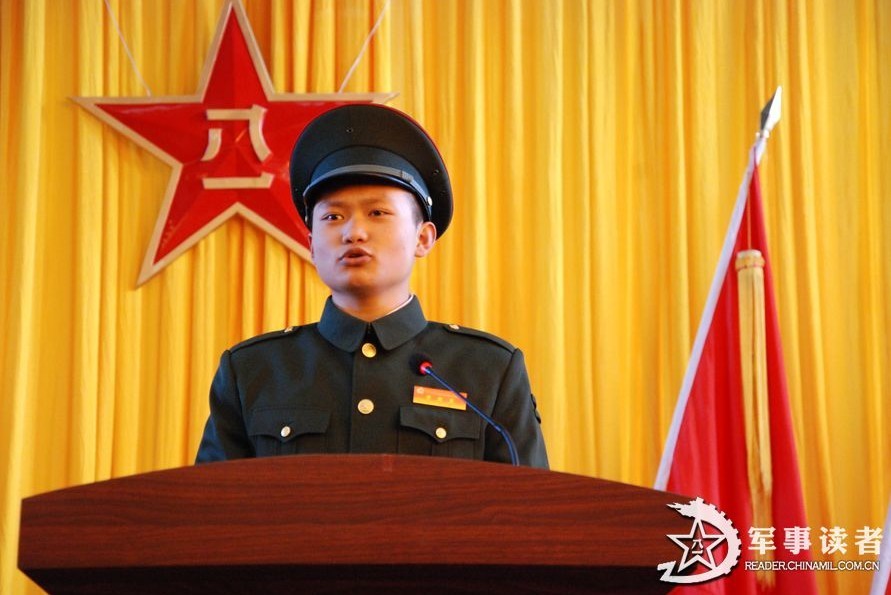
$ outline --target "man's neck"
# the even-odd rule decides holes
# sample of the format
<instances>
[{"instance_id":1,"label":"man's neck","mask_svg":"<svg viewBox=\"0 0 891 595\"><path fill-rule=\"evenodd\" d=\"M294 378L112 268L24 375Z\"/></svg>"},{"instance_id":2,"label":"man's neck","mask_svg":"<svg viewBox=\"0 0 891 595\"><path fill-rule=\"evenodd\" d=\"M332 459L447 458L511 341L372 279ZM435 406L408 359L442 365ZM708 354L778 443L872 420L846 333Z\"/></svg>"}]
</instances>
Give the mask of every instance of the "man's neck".
<instances>
[{"instance_id":1,"label":"man's neck","mask_svg":"<svg viewBox=\"0 0 891 595\"><path fill-rule=\"evenodd\" d=\"M354 317L367 322L371 322L387 315L404 306L412 299L413 295L406 291L390 296L379 295L369 298L352 295L332 294L332 300L339 309Z\"/></svg>"}]
</instances>

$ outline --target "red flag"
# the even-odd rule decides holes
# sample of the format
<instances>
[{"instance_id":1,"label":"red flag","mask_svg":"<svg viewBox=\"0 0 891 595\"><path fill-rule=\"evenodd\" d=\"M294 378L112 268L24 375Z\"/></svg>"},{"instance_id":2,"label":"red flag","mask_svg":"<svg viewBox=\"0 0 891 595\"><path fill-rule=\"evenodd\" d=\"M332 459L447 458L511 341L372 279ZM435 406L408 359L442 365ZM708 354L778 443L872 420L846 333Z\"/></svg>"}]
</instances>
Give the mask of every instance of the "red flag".
<instances>
[{"instance_id":1,"label":"red flag","mask_svg":"<svg viewBox=\"0 0 891 595\"><path fill-rule=\"evenodd\" d=\"M891 501L889 501L889 506L885 523L882 535L882 541L880 545L880 553L878 561L879 566L876 570L873 578L870 595L891 595L891 540L885 541L888 535L891 535Z\"/></svg>"},{"instance_id":2,"label":"red flag","mask_svg":"<svg viewBox=\"0 0 891 595\"><path fill-rule=\"evenodd\" d=\"M763 217L757 163L765 145L763 136L756 142L740 191L683 384L655 487L702 498L724 512L738 530L742 552L739 563L727 577L692 587L680 587L675 591L703 593L817 593L816 580L813 571L757 571L746 568L746 560L811 561L811 549L819 547L819 526L808 532L798 528L808 528L803 501L783 361L770 263ZM775 530L772 534L760 530L753 539L750 528ZM787 540L786 529L792 530L795 538ZM763 551L750 549L760 543ZM759 277L753 284L750 274Z\"/></svg>"}]
</instances>

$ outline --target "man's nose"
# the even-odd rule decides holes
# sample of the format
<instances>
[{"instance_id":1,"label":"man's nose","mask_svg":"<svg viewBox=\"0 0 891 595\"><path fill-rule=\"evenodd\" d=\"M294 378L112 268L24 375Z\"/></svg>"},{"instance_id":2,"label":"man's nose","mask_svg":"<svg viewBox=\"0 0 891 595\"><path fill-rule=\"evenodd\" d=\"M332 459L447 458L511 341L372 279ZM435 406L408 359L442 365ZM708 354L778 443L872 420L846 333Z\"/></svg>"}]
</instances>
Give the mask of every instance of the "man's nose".
<instances>
[{"instance_id":1,"label":"man's nose","mask_svg":"<svg viewBox=\"0 0 891 595\"><path fill-rule=\"evenodd\" d=\"M350 243L363 242L367 240L367 228L366 223L362 217L351 217L343 227L343 239L344 243Z\"/></svg>"}]
</instances>

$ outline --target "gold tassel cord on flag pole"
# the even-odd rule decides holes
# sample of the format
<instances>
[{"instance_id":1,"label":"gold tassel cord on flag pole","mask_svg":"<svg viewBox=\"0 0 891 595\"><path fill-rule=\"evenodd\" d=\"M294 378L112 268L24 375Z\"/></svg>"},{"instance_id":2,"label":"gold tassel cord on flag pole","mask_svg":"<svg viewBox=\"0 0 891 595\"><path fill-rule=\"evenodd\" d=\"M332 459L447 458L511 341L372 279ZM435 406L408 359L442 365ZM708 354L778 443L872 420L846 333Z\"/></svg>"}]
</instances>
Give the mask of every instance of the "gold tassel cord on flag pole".
<instances>
[{"instance_id":1,"label":"gold tassel cord on flag pole","mask_svg":"<svg viewBox=\"0 0 891 595\"><path fill-rule=\"evenodd\" d=\"M746 250L738 253L736 259L738 287L741 369L749 483L754 527L763 528L772 527L772 473L767 365L764 281L764 259L759 250ZM773 574L769 572L759 573L757 578L761 582L773 584Z\"/></svg>"}]
</instances>

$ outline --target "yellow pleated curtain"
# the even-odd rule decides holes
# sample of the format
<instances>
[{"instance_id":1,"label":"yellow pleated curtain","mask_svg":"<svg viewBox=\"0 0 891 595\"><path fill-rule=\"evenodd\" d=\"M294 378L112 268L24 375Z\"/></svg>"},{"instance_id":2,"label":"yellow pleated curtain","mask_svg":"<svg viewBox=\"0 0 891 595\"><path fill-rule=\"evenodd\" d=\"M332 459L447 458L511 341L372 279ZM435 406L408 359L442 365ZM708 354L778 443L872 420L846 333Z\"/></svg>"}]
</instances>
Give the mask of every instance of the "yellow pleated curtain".
<instances>
[{"instance_id":1,"label":"yellow pleated curtain","mask_svg":"<svg viewBox=\"0 0 891 595\"><path fill-rule=\"evenodd\" d=\"M429 318L487 329L524 348L554 469L647 485L652 483L761 107L779 83L785 87L784 112L762 165L762 182L798 453L815 548L821 526L882 526L891 482L891 3L862 0L716 2L697 1L244 0L245 9L278 92L336 92L382 9L388 12L345 90L355 92L399 92L392 104L414 115L437 140L451 171L457 204L454 225L416 270L414 285ZM0 0L0 336L0 593L37 592L16 568L20 498L53 489L192 462L207 413L207 389L222 349L257 333L317 319L327 293L309 264L241 218L228 221L140 288L135 284L171 172L168 166L70 101L72 96L184 95L195 93L223 0L111 0L110 5L133 55L135 70L102 0ZM863 592L871 574L822 572L823 593Z\"/></svg>"}]
</instances>

